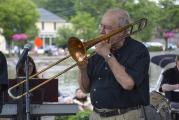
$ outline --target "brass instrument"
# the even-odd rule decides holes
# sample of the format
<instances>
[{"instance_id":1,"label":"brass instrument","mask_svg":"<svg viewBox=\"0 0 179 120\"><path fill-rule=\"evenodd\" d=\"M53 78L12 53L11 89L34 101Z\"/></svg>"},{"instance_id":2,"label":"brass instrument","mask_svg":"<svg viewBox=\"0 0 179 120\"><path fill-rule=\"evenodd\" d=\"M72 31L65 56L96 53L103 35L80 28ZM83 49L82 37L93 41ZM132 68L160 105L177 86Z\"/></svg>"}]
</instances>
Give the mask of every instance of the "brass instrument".
<instances>
[{"instance_id":1,"label":"brass instrument","mask_svg":"<svg viewBox=\"0 0 179 120\"><path fill-rule=\"evenodd\" d=\"M35 76L40 74L41 73L54 66L61 62L70 57L71 57L78 63L76 63L69 67L57 74L53 76L49 79L30 89L29 92L29 93L32 92L42 86L59 76L76 66L77 66L77 64L82 62L87 56L87 50L92 47L98 43L102 41L108 40L111 37L121 32L126 31L128 33L121 37L124 38L142 30L146 27L147 23L147 19L146 18L142 18L130 24L125 25L119 28L114 30L109 33L98 37L94 39L90 40L86 42L81 42L78 38L74 37L71 37L68 41L68 48L70 55L67 56L48 66L37 73L29 77L29 79L31 79ZM8 89L8 93L11 98L15 99L19 99L26 95L27 93L28 92L24 92L23 94L16 96L14 96L11 92L13 89L17 87L26 82L26 80L24 80L19 83L15 85Z\"/></svg>"}]
</instances>

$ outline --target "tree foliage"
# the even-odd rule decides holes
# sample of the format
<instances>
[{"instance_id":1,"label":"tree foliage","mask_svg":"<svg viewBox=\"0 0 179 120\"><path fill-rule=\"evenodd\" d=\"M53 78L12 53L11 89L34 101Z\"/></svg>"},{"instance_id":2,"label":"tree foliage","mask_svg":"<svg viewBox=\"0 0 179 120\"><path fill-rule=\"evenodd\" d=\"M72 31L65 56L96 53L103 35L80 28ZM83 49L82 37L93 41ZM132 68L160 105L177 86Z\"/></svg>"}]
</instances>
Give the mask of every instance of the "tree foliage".
<instances>
[{"instance_id":1,"label":"tree foliage","mask_svg":"<svg viewBox=\"0 0 179 120\"><path fill-rule=\"evenodd\" d=\"M92 17L95 17L97 21L99 17L100 19L101 17L106 10L112 8L117 7L118 1L116 0L75 0L75 9L77 12L82 11L88 13L90 13Z\"/></svg>"},{"instance_id":2,"label":"tree foliage","mask_svg":"<svg viewBox=\"0 0 179 120\"><path fill-rule=\"evenodd\" d=\"M41 8L46 6L46 0L32 0L36 5L38 8Z\"/></svg>"},{"instance_id":3,"label":"tree foliage","mask_svg":"<svg viewBox=\"0 0 179 120\"><path fill-rule=\"evenodd\" d=\"M89 117L92 111L88 110L84 110L86 111L81 111L79 112L75 115L66 116L62 116L56 117L56 120L89 120Z\"/></svg>"},{"instance_id":4,"label":"tree foliage","mask_svg":"<svg viewBox=\"0 0 179 120\"><path fill-rule=\"evenodd\" d=\"M72 15L73 17L75 13L74 4L74 0L46 0L45 7L45 8L61 17L63 17L65 19L69 20Z\"/></svg>"},{"instance_id":5,"label":"tree foliage","mask_svg":"<svg viewBox=\"0 0 179 120\"><path fill-rule=\"evenodd\" d=\"M158 13L160 9L159 8L156 4L156 3L146 0L138 0L138 2L137 2L133 0L130 0L126 1L121 4L118 5L120 6L124 9L128 11L130 15L133 22L139 19L143 18L147 18L148 22L147 23L147 27L140 33L135 34L134 36L143 41L148 41L154 33L156 24L157 24L157 19L159 14Z\"/></svg>"},{"instance_id":6,"label":"tree foliage","mask_svg":"<svg viewBox=\"0 0 179 120\"><path fill-rule=\"evenodd\" d=\"M80 39L84 39L85 41L93 38L97 35L97 23L95 22L95 18L90 15L92 14L85 12L78 12L76 16L72 17L71 22L73 23L76 33L80 38Z\"/></svg>"},{"instance_id":7,"label":"tree foliage","mask_svg":"<svg viewBox=\"0 0 179 120\"><path fill-rule=\"evenodd\" d=\"M164 30L162 32L166 31L170 31L175 28L179 27L179 6L174 4L175 0L161 0L160 3L161 9L160 13L161 15L159 19L158 18L159 22L159 26Z\"/></svg>"},{"instance_id":8,"label":"tree foliage","mask_svg":"<svg viewBox=\"0 0 179 120\"><path fill-rule=\"evenodd\" d=\"M57 33L57 37L55 41L55 42L57 45L57 46L65 48L67 44L68 39L73 36L76 36L74 29L69 27L63 27L65 28L60 28Z\"/></svg>"},{"instance_id":9,"label":"tree foliage","mask_svg":"<svg viewBox=\"0 0 179 120\"><path fill-rule=\"evenodd\" d=\"M32 30L29 29L37 30L35 28L35 24L38 18L38 12L36 11L36 7L34 3L30 0L3 0L5 1L0 4L0 27L3 28L4 32L4 34L9 43L10 43L11 37L13 34L20 33L24 33L28 34L28 32ZM30 35L28 36L32 36L34 35ZM35 35L34 32L33 34Z\"/></svg>"}]
</instances>

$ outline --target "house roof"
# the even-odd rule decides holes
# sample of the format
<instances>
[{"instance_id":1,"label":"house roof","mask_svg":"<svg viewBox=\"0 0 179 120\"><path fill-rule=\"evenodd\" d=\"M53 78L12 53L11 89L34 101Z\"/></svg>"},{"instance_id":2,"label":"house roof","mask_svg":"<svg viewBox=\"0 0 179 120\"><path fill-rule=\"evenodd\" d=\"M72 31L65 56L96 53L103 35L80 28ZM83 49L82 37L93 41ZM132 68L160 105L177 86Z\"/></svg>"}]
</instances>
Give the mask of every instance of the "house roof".
<instances>
[{"instance_id":1,"label":"house roof","mask_svg":"<svg viewBox=\"0 0 179 120\"><path fill-rule=\"evenodd\" d=\"M40 15L40 19L39 17L40 21L47 22L60 22L65 23L66 21L62 18L47 10L43 8L38 8L38 9Z\"/></svg>"}]
</instances>

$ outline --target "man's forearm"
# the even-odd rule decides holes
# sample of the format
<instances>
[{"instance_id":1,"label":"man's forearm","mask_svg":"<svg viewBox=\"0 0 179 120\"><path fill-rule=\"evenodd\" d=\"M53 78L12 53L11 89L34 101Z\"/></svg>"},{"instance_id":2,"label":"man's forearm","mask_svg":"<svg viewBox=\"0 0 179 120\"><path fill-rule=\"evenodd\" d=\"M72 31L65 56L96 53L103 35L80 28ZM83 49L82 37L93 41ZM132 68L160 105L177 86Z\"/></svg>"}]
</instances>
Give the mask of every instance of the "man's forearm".
<instances>
[{"instance_id":1,"label":"man's forearm","mask_svg":"<svg viewBox=\"0 0 179 120\"><path fill-rule=\"evenodd\" d=\"M81 88L83 92L88 93L89 91L89 87L90 83L89 78L87 74L87 70L80 70L80 71L79 75L80 74L79 78L79 82L80 88Z\"/></svg>"},{"instance_id":2,"label":"man's forearm","mask_svg":"<svg viewBox=\"0 0 179 120\"><path fill-rule=\"evenodd\" d=\"M166 92L171 91L175 91L173 90L179 89L179 85L177 84L172 85L168 84L163 84L162 87L162 91Z\"/></svg>"},{"instance_id":3,"label":"man's forearm","mask_svg":"<svg viewBox=\"0 0 179 120\"><path fill-rule=\"evenodd\" d=\"M107 61L109 66L110 66L111 69L116 79L119 83L124 89L129 90L133 89L134 85L135 84L133 80L126 72L124 67L119 63L118 62L115 57L113 57Z\"/></svg>"}]
</instances>

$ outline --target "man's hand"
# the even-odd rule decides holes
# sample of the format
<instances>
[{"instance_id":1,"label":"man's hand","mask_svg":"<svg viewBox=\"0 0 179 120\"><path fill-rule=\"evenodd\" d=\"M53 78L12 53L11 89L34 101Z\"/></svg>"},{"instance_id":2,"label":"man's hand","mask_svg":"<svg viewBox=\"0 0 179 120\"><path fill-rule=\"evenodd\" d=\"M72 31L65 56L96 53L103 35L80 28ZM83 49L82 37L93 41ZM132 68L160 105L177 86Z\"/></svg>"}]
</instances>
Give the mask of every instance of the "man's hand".
<instances>
[{"instance_id":1,"label":"man's hand","mask_svg":"<svg viewBox=\"0 0 179 120\"><path fill-rule=\"evenodd\" d=\"M85 57L82 62L80 62L77 64L79 69L82 70L87 69L88 59L88 57Z\"/></svg>"},{"instance_id":2,"label":"man's hand","mask_svg":"<svg viewBox=\"0 0 179 120\"><path fill-rule=\"evenodd\" d=\"M103 41L95 45L95 49L96 47L95 51L100 55L105 58L110 52L111 44L110 45L107 41Z\"/></svg>"}]
</instances>

